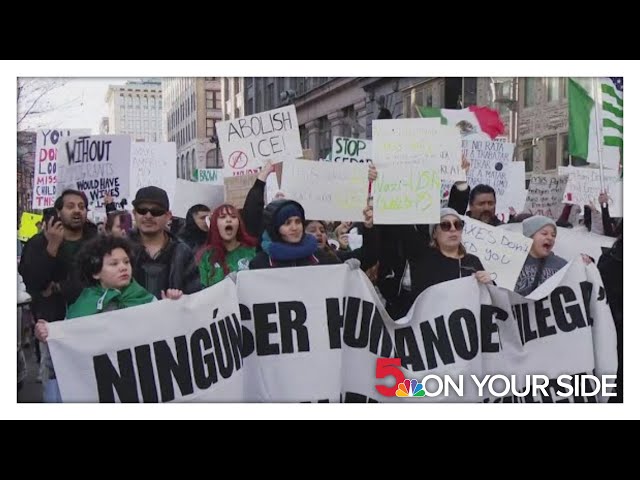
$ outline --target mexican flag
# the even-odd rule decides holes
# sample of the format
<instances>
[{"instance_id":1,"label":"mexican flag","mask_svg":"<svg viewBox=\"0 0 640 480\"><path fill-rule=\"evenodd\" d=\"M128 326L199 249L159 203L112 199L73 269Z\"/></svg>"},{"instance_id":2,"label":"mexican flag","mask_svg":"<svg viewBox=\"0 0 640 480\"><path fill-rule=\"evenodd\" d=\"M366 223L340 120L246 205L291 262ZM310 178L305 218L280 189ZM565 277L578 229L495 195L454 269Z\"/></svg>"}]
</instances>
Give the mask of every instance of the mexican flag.
<instances>
[{"instance_id":1,"label":"mexican flag","mask_svg":"<svg viewBox=\"0 0 640 480\"><path fill-rule=\"evenodd\" d=\"M604 168L616 170L622 165L623 128L623 84L622 77L569 79L568 93L569 111L569 153L574 156L580 157L594 164L602 164ZM598 144L600 146L601 156L599 154Z\"/></svg>"},{"instance_id":2,"label":"mexican flag","mask_svg":"<svg viewBox=\"0 0 640 480\"><path fill-rule=\"evenodd\" d=\"M440 118L443 125L457 126L462 121L468 122L467 129L463 130L463 134L478 133L484 132L493 140L496 136L504 133L505 129L504 125L497 111L487 107L470 106L464 109L445 109L417 106L418 114L423 118Z\"/></svg>"}]
</instances>

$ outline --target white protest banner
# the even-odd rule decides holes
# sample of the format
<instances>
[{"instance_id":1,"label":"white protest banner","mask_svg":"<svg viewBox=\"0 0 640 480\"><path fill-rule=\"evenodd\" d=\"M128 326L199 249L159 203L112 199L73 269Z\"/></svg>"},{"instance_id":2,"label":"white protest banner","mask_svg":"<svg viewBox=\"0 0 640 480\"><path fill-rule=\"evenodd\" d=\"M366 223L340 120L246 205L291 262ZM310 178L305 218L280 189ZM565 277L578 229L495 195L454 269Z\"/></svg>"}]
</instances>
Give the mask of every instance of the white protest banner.
<instances>
[{"instance_id":1,"label":"white protest banner","mask_svg":"<svg viewBox=\"0 0 640 480\"><path fill-rule=\"evenodd\" d=\"M174 202L176 183L176 142L132 142L131 149L130 198L133 199L137 191L141 188L148 186L155 186L164 189L167 193L169 199L170 205Z\"/></svg>"},{"instance_id":2,"label":"white protest banner","mask_svg":"<svg viewBox=\"0 0 640 480\"><path fill-rule=\"evenodd\" d=\"M478 158L471 162L471 166L467 174L467 178L470 188L483 184L493 187L496 193L496 215L501 221L506 222L509 216L509 208L513 207L516 212L521 212L524 207L526 199L525 178L525 167L524 162L504 161ZM504 142L493 142L499 144L504 144Z\"/></svg>"},{"instance_id":3,"label":"white protest banner","mask_svg":"<svg viewBox=\"0 0 640 480\"><path fill-rule=\"evenodd\" d=\"M291 158L297 158L302 156L302 149L299 129L295 106L288 106L227 121L216 123L216 129L224 163L224 176L228 177L242 175L248 173L257 173L266 161L270 160L275 163Z\"/></svg>"},{"instance_id":4,"label":"white protest banner","mask_svg":"<svg viewBox=\"0 0 640 480\"><path fill-rule=\"evenodd\" d=\"M557 227L557 232L556 241L553 250L554 253L568 261L570 261L582 253L589 255L597 262L602 252L602 247L610 248L615 241L615 238L608 237L591 233L583 226L571 228ZM522 233L522 223L512 223L499 226L499 228Z\"/></svg>"},{"instance_id":5,"label":"white protest banner","mask_svg":"<svg viewBox=\"0 0 640 480\"><path fill-rule=\"evenodd\" d=\"M394 322L382 316L393 337L398 364L382 360L382 375L394 376L396 381L386 383L390 388L386 395L393 395L393 387L400 379L397 392L404 390L402 401L537 403L609 401L598 388L600 382L616 383L603 375L615 375L617 366L615 326L603 292L602 282L595 265L586 266L578 259L542 285L526 299L514 293L497 287L480 285L472 276L435 285L423 292L416 300L407 317ZM548 382L543 394L538 390L534 396L532 385L536 375L545 375ZM578 393L573 386L575 376L580 376L586 387ZM446 383L446 376L453 380L452 384ZM437 377L441 383L430 381ZM427 396L421 382L425 382Z\"/></svg>"},{"instance_id":6,"label":"white protest banner","mask_svg":"<svg viewBox=\"0 0 640 480\"><path fill-rule=\"evenodd\" d=\"M568 175L569 179L565 189L563 201L566 203L591 206L595 207L599 212L601 209L598 198L601 191L600 171L598 168L576 167L559 167L559 175ZM604 183L604 188L608 195L609 199L608 205L609 211L611 217L622 217L622 180L617 170L613 170L603 169Z\"/></svg>"},{"instance_id":7,"label":"white protest banner","mask_svg":"<svg viewBox=\"0 0 640 480\"><path fill-rule=\"evenodd\" d=\"M523 212L535 215L542 215L554 219L558 219L562 213L564 206L563 201L563 197L568 178L567 176L549 175L531 175L525 204Z\"/></svg>"},{"instance_id":8,"label":"white protest banner","mask_svg":"<svg viewBox=\"0 0 640 480\"><path fill-rule=\"evenodd\" d=\"M36 144L34 168L34 179L32 203L32 209L42 210L49 207L53 207L57 194L57 168L58 148L63 138L85 135L90 135L91 129L81 129L65 130L47 129L45 130L38 130L36 134Z\"/></svg>"},{"instance_id":9,"label":"white protest banner","mask_svg":"<svg viewBox=\"0 0 640 480\"><path fill-rule=\"evenodd\" d=\"M238 272L237 280L238 298L241 305L242 326L250 332L254 348L244 362L245 402L358 402L375 401L371 397L377 395L374 387L377 356L391 356L392 348L391 338L385 330L372 286L362 271L349 271L347 265L270 269Z\"/></svg>"},{"instance_id":10,"label":"white protest banner","mask_svg":"<svg viewBox=\"0 0 640 480\"><path fill-rule=\"evenodd\" d=\"M206 183L214 185L224 185L223 178L223 169L217 168L207 168L203 169L197 169L197 181L200 183Z\"/></svg>"},{"instance_id":11,"label":"white protest banner","mask_svg":"<svg viewBox=\"0 0 640 480\"><path fill-rule=\"evenodd\" d=\"M373 161L373 142L370 140L357 138L341 137L334 137L333 142L331 156L333 162L346 163L366 163L371 164Z\"/></svg>"},{"instance_id":12,"label":"white protest banner","mask_svg":"<svg viewBox=\"0 0 640 480\"><path fill-rule=\"evenodd\" d=\"M372 190L374 202L374 223L379 224L426 224L439 222L440 214L440 163L438 159L424 160L419 164L383 165L377 167L378 173L377 179L372 185Z\"/></svg>"},{"instance_id":13,"label":"white protest banner","mask_svg":"<svg viewBox=\"0 0 640 480\"><path fill-rule=\"evenodd\" d=\"M597 267L576 260L525 298L497 287L480 285L473 276L438 284L421 293L406 317L394 322L383 309L374 288L361 270L351 270L345 265L273 269L238 272L236 287L228 280L178 301L166 301L50 324L49 346L64 401L83 402L111 401L142 402L194 401L205 402L404 402L411 401L472 402L485 401L518 402L596 401L606 399L601 395L587 396L594 386L589 380L586 395L569 393L565 400L557 380L560 375L615 375L617 364L615 329ZM420 396L417 385L427 377L462 376L463 391ZM470 375L483 379L485 375L514 376L514 391L494 392L478 389ZM524 376L548 375L548 398L527 390Z\"/></svg>"},{"instance_id":14,"label":"white protest banner","mask_svg":"<svg viewBox=\"0 0 640 480\"><path fill-rule=\"evenodd\" d=\"M192 182L182 179L176 179L176 188L174 201L170 205L173 216L181 218L185 218L188 211L193 205L200 204L206 205L212 210L224 202L224 187L220 185L213 185L205 183Z\"/></svg>"},{"instance_id":15,"label":"white protest banner","mask_svg":"<svg viewBox=\"0 0 640 480\"><path fill-rule=\"evenodd\" d=\"M286 198L297 201L304 207L306 219L313 220L363 221L363 211L367 204L368 186L368 168L366 164L355 163L351 164L290 159L283 163L282 189L286 194Z\"/></svg>"},{"instance_id":16,"label":"white protest banner","mask_svg":"<svg viewBox=\"0 0 640 480\"><path fill-rule=\"evenodd\" d=\"M209 288L176 301L165 300L91 316L50 323L48 343L63 401L91 403L102 402L134 403L181 402L238 402L243 400L242 356L242 331L235 284L228 279Z\"/></svg>"},{"instance_id":17,"label":"white protest banner","mask_svg":"<svg viewBox=\"0 0 640 480\"><path fill-rule=\"evenodd\" d=\"M496 284L509 290L513 290L532 243L532 239L525 237L521 233L513 232L493 226L468 217L464 217L465 224L463 229L462 242L467 252L478 257L486 271L490 273Z\"/></svg>"},{"instance_id":18,"label":"white protest banner","mask_svg":"<svg viewBox=\"0 0 640 480\"><path fill-rule=\"evenodd\" d=\"M440 125L439 119L395 119L393 120L373 120L373 159L376 166L412 163L419 163L430 160L436 160L438 164L459 166L461 157L461 138L458 128Z\"/></svg>"},{"instance_id":19,"label":"white protest banner","mask_svg":"<svg viewBox=\"0 0 640 480\"><path fill-rule=\"evenodd\" d=\"M129 195L130 160L131 144L130 135L96 135L90 136L73 137L63 141L59 147L58 178L58 188L60 192L66 189L72 189L84 192L87 196L90 207L99 208L104 206L103 200L105 195L110 194L117 203Z\"/></svg>"}]
</instances>

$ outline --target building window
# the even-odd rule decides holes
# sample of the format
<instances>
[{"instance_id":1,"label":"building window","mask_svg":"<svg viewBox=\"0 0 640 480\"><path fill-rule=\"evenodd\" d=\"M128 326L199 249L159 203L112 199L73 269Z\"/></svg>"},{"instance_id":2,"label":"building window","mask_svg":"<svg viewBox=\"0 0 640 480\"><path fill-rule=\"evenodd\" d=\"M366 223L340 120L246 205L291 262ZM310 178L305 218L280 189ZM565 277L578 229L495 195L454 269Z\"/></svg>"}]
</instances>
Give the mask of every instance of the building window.
<instances>
[{"instance_id":1,"label":"building window","mask_svg":"<svg viewBox=\"0 0 640 480\"><path fill-rule=\"evenodd\" d=\"M535 103L535 83L536 79L529 77L525 78L524 101L524 107L532 107Z\"/></svg>"},{"instance_id":2,"label":"building window","mask_svg":"<svg viewBox=\"0 0 640 480\"><path fill-rule=\"evenodd\" d=\"M235 117L233 118L240 118L241 116L239 108L236 107L234 110L234 115Z\"/></svg>"},{"instance_id":3,"label":"building window","mask_svg":"<svg viewBox=\"0 0 640 480\"><path fill-rule=\"evenodd\" d=\"M214 137L215 129L215 123L214 119L210 118L206 118L206 137L210 139L210 138Z\"/></svg>"},{"instance_id":4,"label":"building window","mask_svg":"<svg viewBox=\"0 0 640 480\"><path fill-rule=\"evenodd\" d=\"M247 88L251 88L253 85L253 77L246 77L245 80Z\"/></svg>"},{"instance_id":5,"label":"building window","mask_svg":"<svg viewBox=\"0 0 640 480\"><path fill-rule=\"evenodd\" d=\"M553 170L557 169L557 136L553 135L545 139L545 170Z\"/></svg>"},{"instance_id":6,"label":"building window","mask_svg":"<svg viewBox=\"0 0 640 480\"><path fill-rule=\"evenodd\" d=\"M274 85L275 84L271 83L267 86L265 96L265 109L268 110L272 109L274 104Z\"/></svg>"},{"instance_id":7,"label":"building window","mask_svg":"<svg viewBox=\"0 0 640 480\"><path fill-rule=\"evenodd\" d=\"M152 110L155 110L156 106L156 101L155 97L151 97L150 100L151 105L150 106Z\"/></svg>"},{"instance_id":8,"label":"building window","mask_svg":"<svg viewBox=\"0 0 640 480\"><path fill-rule=\"evenodd\" d=\"M182 155L181 160L181 177L182 179L186 179L186 168L184 155Z\"/></svg>"},{"instance_id":9,"label":"building window","mask_svg":"<svg viewBox=\"0 0 640 480\"><path fill-rule=\"evenodd\" d=\"M559 77L554 78L550 77L546 79L547 102L556 102L562 99L565 99L566 97L567 82L565 77L557 78Z\"/></svg>"},{"instance_id":10,"label":"building window","mask_svg":"<svg viewBox=\"0 0 640 480\"><path fill-rule=\"evenodd\" d=\"M565 134L560 134L561 150L562 154L561 161L561 165L564 166L569 166L570 164L570 159L568 145L568 134L564 133Z\"/></svg>"},{"instance_id":11,"label":"building window","mask_svg":"<svg viewBox=\"0 0 640 480\"><path fill-rule=\"evenodd\" d=\"M240 90L240 82L241 78L237 77L235 77L233 78L234 84L234 93L238 93Z\"/></svg>"},{"instance_id":12,"label":"building window","mask_svg":"<svg viewBox=\"0 0 640 480\"><path fill-rule=\"evenodd\" d=\"M466 107L470 105L476 105L477 101L477 77L463 77L462 82L462 86L463 90L462 95L462 107Z\"/></svg>"},{"instance_id":13,"label":"building window","mask_svg":"<svg viewBox=\"0 0 640 480\"><path fill-rule=\"evenodd\" d=\"M215 81L216 77L205 77L205 80L208 81Z\"/></svg>"},{"instance_id":14,"label":"building window","mask_svg":"<svg viewBox=\"0 0 640 480\"><path fill-rule=\"evenodd\" d=\"M230 96L229 90L229 86L231 81L231 78L228 77L223 80L224 88L224 97L225 101L228 101Z\"/></svg>"},{"instance_id":15,"label":"building window","mask_svg":"<svg viewBox=\"0 0 640 480\"><path fill-rule=\"evenodd\" d=\"M406 118L413 118L414 114L412 107L411 94L410 92L403 97L403 117Z\"/></svg>"},{"instance_id":16,"label":"building window","mask_svg":"<svg viewBox=\"0 0 640 480\"><path fill-rule=\"evenodd\" d=\"M135 97L135 108L139 110L140 108L140 97L141 96L137 95Z\"/></svg>"},{"instance_id":17,"label":"building window","mask_svg":"<svg viewBox=\"0 0 640 480\"><path fill-rule=\"evenodd\" d=\"M263 110L262 97L262 92L261 88L256 88L255 91L255 111L258 112L262 112Z\"/></svg>"},{"instance_id":18,"label":"building window","mask_svg":"<svg viewBox=\"0 0 640 480\"><path fill-rule=\"evenodd\" d=\"M215 103L215 91L211 90L207 90L205 91L206 99L206 109L210 109L210 110L214 109Z\"/></svg>"},{"instance_id":19,"label":"building window","mask_svg":"<svg viewBox=\"0 0 640 480\"><path fill-rule=\"evenodd\" d=\"M320 125L319 132L319 158L326 158L331 152L332 147L331 142L332 137L331 134L330 122L327 116L319 118Z\"/></svg>"},{"instance_id":20,"label":"building window","mask_svg":"<svg viewBox=\"0 0 640 480\"><path fill-rule=\"evenodd\" d=\"M190 151L187 151L186 156L186 175L185 179L190 180L192 175L191 174Z\"/></svg>"},{"instance_id":21,"label":"building window","mask_svg":"<svg viewBox=\"0 0 640 480\"><path fill-rule=\"evenodd\" d=\"M191 154L192 162L192 171L198 168L196 161L196 156L195 149L192 149L192 156Z\"/></svg>"},{"instance_id":22,"label":"building window","mask_svg":"<svg viewBox=\"0 0 640 480\"><path fill-rule=\"evenodd\" d=\"M533 172L533 148L534 148L532 140L528 140L523 142L522 151L522 159L525 163L525 172Z\"/></svg>"},{"instance_id":23,"label":"building window","mask_svg":"<svg viewBox=\"0 0 640 480\"><path fill-rule=\"evenodd\" d=\"M305 126L303 126L305 125L299 126L301 145L303 149L308 149L309 147L309 135L307 130Z\"/></svg>"},{"instance_id":24,"label":"building window","mask_svg":"<svg viewBox=\"0 0 640 480\"><path fill-rule=\"evenodd\" d=\"M176 159L176 177L179 178L180 178L180 159L178 156Z\"/></svg>"},{"instance_id":25,"label":"building window","mask_svg":"<svg viewBox=\"0 0 640 480\"><path fill-rule=\"evenodd\" d=\"M206 168L215 168L215 149L212 149L207 152L206 157Z\"/></svg>"},{"instance_id":26,"label":"building window","mask_svg":"<svg viewBox=\"0 0 640 480\"><path fill-rule=\"evenodd\" d=\"M120 94L119 97L119 105L122 107L124 107L125 103L124 94Z\"/></svg>"},{"instance_id":27,"label":"building window","mask_svg":"<svg viewBox=\"0 0 640 480\"><path fill-rule=\"evenodd\" d=\"M127 106L128 108L132 108L133 106L133 100L131 95L128 95L127 98Z\"/></svg>"},{"instance_id":28,"label":"building window","mask_svg":"<svg viewBox=\"0 0 640 480\"><path fill-rule=\"evenodd\" d=\"M253 103L251 99L247 102L245 109L245 115L249 115L253 114Z\"/></svg>"}]
</instances>

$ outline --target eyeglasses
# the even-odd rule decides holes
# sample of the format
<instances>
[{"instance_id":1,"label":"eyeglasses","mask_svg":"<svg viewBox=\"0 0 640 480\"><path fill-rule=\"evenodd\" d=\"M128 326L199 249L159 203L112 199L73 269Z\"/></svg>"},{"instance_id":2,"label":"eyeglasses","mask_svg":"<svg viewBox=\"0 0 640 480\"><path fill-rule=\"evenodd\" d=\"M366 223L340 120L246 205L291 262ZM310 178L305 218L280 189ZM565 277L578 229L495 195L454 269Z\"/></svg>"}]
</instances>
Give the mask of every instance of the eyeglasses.
<instances>
[{"instance_id":1,"label":"eyeglasses","mask_svg":"<svg viewBox=\"0 0 640 480\"><path fill-rule=\"evenodd\" d=\"M158 217L164 215L166 212L166 210L159 208L142 208L136 207L135 210L139 215L143 216L149 213L154 217Z\"/></svg>"},{"instance_id":2,"label":"eyeglasses","mask_svg":"<svg viewBox=\"0 0 640 480\"><path fill-rule=\"evenodd\" d=\"M452 223L447 221L444 221L439 224L441 230L445 232L449 232L452 228L460 232L463 228L464 224L465 223L457 220L456 221Z\"/></svg>"}]
</instances>

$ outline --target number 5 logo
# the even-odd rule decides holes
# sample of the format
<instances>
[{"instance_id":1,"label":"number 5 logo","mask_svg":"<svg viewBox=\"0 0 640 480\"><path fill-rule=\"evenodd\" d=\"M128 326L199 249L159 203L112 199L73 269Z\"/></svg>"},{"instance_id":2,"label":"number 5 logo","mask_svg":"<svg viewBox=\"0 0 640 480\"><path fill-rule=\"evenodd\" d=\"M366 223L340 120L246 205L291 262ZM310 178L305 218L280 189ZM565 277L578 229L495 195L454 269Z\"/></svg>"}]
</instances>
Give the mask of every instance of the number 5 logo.
<instances>
[{"instance_id":1,"label":"number 5 logo","mask_svg":"<svg viewBox=\"0 0 640 480\"><path fill-rule=\"evenodd\" d=\"M385 378L388 376L394 376L394 387L388 387L384 385L376 385L376 388L379 393L384 396L391 397L395 396L398 384L404 382L405 378L399 367L401 366L401 358L378 358L376 365L376 378L380 379Z\"/></svg>"}]
</instances>

